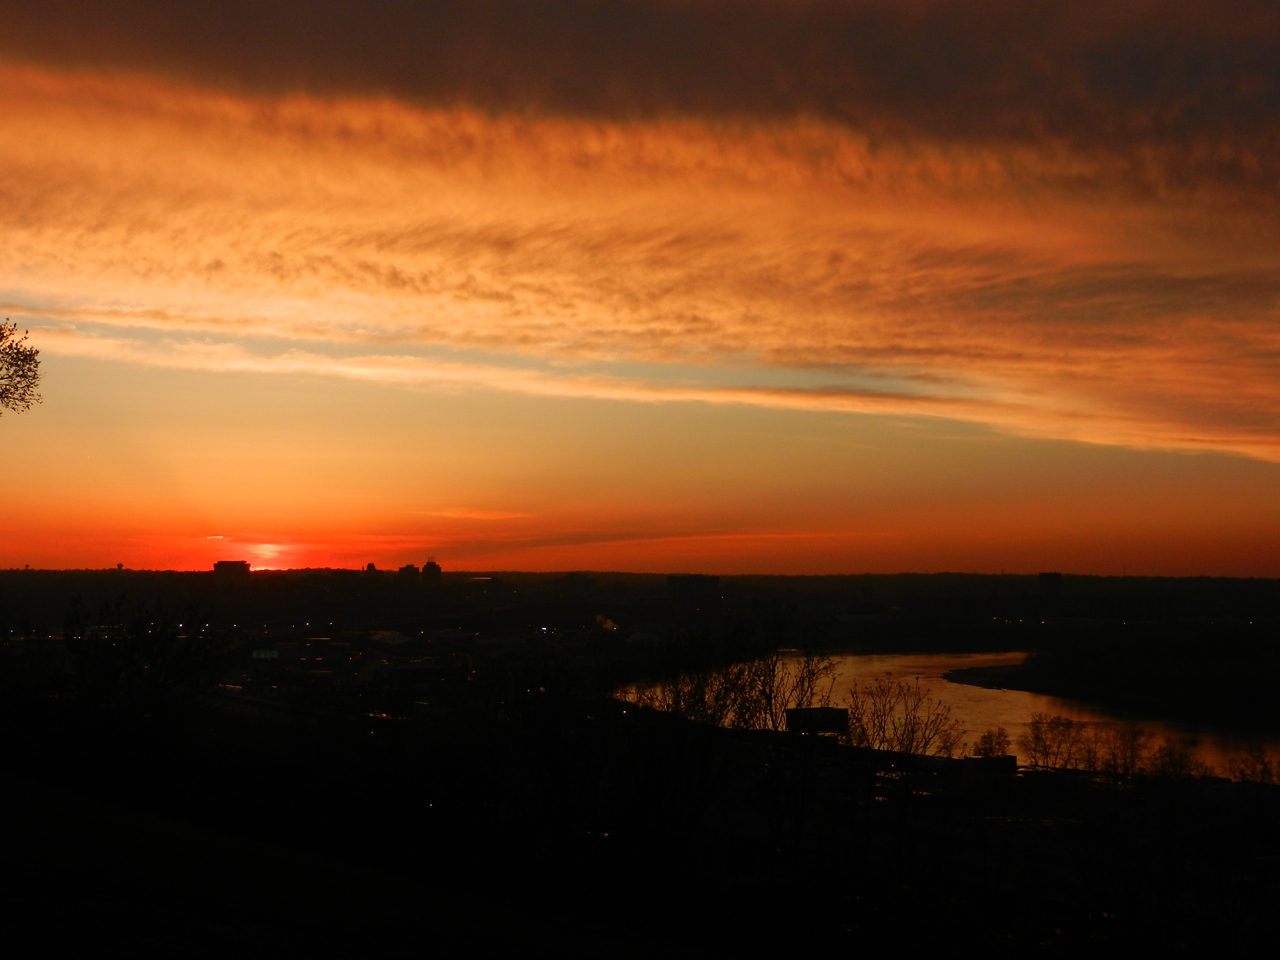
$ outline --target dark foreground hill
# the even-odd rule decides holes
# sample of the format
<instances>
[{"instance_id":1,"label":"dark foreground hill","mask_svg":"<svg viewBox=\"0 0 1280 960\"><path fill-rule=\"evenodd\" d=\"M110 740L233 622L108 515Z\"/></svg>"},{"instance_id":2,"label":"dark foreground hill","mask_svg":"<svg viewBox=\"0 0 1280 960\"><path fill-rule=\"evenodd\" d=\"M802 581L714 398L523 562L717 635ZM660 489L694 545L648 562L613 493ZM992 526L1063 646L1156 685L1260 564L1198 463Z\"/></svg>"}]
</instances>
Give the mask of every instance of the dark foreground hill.
<instances>
[{"instance_id":1,"label":"dark foreground hill","mask_svg":"<svg viewBox=\"0 0 1280 960\"><path fill-rule=\"evenodd\" d=\"M1091 948L1204 949L1265 934L1278 885L1274 865L1280 855L1280 789L1215 780L1092 777L1059 771L972 775L961 760L925 766L811 737L708 729L611 701L572 701L531 693L500 716L448 724L369 719L362 723L250 716L211 705L166 718L160 727L6 722L5 821L18 827L5 853L11 935L34 930L49 944L115 943L213 954L232 949L336 948L348 956L434 946L717 955L773 950L937 949L964 944L1006 955Z\"/></svg>"}]
</instances>

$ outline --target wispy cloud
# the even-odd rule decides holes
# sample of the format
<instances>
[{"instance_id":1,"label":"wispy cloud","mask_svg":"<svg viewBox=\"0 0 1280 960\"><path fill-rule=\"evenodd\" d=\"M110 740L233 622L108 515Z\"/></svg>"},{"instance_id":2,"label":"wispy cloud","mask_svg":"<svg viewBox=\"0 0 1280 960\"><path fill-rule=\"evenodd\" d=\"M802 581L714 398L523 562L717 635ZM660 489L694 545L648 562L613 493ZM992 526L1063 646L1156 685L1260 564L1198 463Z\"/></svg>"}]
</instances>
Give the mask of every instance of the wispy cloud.
<instances>
[{"instance_id":1,"label":"wispy cloud","mask_svg":"<svg viewBox=\"0 0 1280 960\"><path fill-rule=\"evenodd\" d=\"M533 514L522 512L467 508L460 507L431 511L418 511L420 515L440 517L449 519L491 521L500 521L533 517Z\"/></svg>"},{"instance_id":2,"label":"wispy cloud","mask_svg":"<svg viewBox=\"0 0 1280 960\"><path fill-rule=\"evenodd\" d=\"M1242 399L1239 421L1231 432L1219 421L1200 431L1174 421L1138 416L1124 418L1109 410L1069 405L1070 398L1052 394L1047 388L987 396L931 395L840 387L787 387L680 385L598 374L432 360L403 355L330 356L293 350L275 355L255 355L236 343L153 342L117 337L87 336L69 327L49 327L39 330L38 343L51 354L188 370L275 375L328 376L422 389L460 389L477 387L539 396L649 403L692 402L879 415L939 417L984 423L1029 436L1072 438L1089 442L1148 447L1230 450L1259 458L1280 461L1280 444L1269 420ZM433 512L439 516L499 519L484 512L455 509ZM525 515L503 514L502 519Z\"/></svg>"},{"instance_id":3,"label":"wispy cloud","mask_svg":"<svg viewBox=\"0 0 1280 960\"><path fill-rule=\"evenodd\" d=\"M590 114L526 115L375 99L230 94L141 77L104 76L13 65L0 69L0 211L8 231L0 256L0 298L8 315L157 330L170 341L41 329L39 346L49 352L191 369L344 377L410 386L468 385L543 395L648 402L706 402L965 419L1027 434L1142 446L1225 450L1280 460L1280 240L1268 176L1189 177L1184 161L1208 133L1148 142L1148 171L1136 179L1133 150L1081 137L949 138L912 120L913 133L886 139L834 117ZM612 376L611 364L719 365L736 370L731 386ZM752 369L834 370L830 385L781 388L753 384ZM527 366L423 360L413 351L437 346L525 356ZM227 338L285 337L295 348L265 356ZM842 385L841 370L914 388L855 389ZM1124 117L1138 108L1118 93Z\"/></svg>"}]
</instances>

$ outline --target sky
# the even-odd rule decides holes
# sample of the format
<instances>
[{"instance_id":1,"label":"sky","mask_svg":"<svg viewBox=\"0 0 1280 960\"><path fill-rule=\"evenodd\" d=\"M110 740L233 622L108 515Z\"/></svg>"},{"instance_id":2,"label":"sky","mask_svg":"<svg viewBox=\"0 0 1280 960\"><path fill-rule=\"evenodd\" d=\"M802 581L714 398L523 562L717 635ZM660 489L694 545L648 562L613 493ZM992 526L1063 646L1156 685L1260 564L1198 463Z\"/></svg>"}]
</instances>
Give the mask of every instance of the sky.
<instances>
[{"instance_id":1,"label":"sky","mask_svg":"<svg viewBox=\"0 0 1280 960\"><path fill-rule=\"evenodd\" d=\"M604 570L790 573L1061 570L1097 574L1280 576L1280 9L1270 2L930 2L926 0L498 0L383 2L0 0L0 308L41 352L43 405L0 418L8 481L0 567L205 569L216 559L248 559L254 567L402 565L435 556L446 569Z\"/></svg>"}]
</instances>

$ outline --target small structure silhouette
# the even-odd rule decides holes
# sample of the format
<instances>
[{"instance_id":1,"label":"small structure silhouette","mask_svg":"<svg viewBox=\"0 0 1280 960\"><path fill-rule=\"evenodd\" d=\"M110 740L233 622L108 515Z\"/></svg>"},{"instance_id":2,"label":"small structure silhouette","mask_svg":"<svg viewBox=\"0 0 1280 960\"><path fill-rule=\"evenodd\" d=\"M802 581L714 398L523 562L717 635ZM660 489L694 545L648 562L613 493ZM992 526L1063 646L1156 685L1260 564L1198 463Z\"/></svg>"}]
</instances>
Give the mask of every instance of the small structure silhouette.
<instances>
[{"instance_id":1,"label":"small structure silhouette","mask_svg":"<svg viewBox=\"0 0 1280 960\"><path fill-rule=\"evenodd\" d=\"M849 711L843 708L823 707L809 707L807 708L790 708L786 710L786 724L788 733L808 735L833 735L839 737L847 736L849 731Z\"/></svg>"}]
</instances>

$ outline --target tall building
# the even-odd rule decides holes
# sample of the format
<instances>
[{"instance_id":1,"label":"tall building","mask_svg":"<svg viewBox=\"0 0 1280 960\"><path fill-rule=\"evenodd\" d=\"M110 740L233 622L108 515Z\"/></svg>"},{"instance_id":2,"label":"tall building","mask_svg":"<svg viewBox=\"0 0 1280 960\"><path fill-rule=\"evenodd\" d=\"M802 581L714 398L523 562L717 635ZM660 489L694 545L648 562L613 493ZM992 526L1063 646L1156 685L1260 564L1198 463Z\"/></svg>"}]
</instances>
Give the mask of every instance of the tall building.
<instances>
[{"instance_id":1,"label":"tall building","mask_svg":"<svg viewBox=\"0 0 1280 960\"><path fill-rule=\"evenodd\" d=\"M423 582L432 586L440 584L442 572L441 568L435 561L435 557L429 557L427 562L422 569L422 574Z\"/></svg>"}]
</instances>

